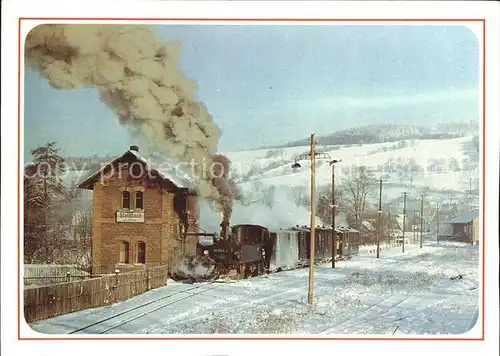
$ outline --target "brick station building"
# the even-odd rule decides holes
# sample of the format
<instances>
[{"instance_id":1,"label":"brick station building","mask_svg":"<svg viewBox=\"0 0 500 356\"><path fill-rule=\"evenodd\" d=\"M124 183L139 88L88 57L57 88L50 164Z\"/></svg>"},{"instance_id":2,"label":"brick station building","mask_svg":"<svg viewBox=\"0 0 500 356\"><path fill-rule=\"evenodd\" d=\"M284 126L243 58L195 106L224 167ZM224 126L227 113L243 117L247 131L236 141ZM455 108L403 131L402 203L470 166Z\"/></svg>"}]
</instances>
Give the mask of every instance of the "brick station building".
<instances>
[{"instance_id":1,"label":"brick station building","mask_svg":"<svg viewBox=\"0 0 500 356\"><path fill-rule=\"evenodd\" d=\"M196 193L188 180L179 178L172 165L165 167L166 161L156 169L144 158L139 155L138 146L130 146L130 150L106 165L79 184L78 188L93 190L92 266L96 269L106 269L138 267L146 265L160 265L171 264L174 257L182 253L194 254L196 250L198 210Z\"/></svg>"}]
</instances>

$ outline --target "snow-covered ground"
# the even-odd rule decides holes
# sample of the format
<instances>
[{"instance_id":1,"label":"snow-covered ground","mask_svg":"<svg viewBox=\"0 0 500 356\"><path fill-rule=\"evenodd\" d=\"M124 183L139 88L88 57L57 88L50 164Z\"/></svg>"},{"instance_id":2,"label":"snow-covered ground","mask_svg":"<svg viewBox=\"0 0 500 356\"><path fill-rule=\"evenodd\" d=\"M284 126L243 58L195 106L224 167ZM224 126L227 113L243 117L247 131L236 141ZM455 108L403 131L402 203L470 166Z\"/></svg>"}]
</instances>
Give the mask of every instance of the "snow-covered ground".
<instances>
[{"instance_id":1,"label":"snow-covered ground","mask_svg":"<svg viewBox=\"0 0 500 356\"><path fill-rule=\"evenodd\" d=\"M444 243L438 244L427 240L422 249L415 245L407 245L403 255L400 246L382 250L379 260L369 249L363 249L360 255L349 261L339 262L334 270L328 265L316 266L314 306L306 305L308 269L293 270L230 283L202 283L190 285L171 282L166 286L114 305L65 315L32 324L32 328L40 333L55 334L66 334L89 325L94 325L76 334L272 334L387 334L461 334L471 329L477 317L479 282L479 263L478 246L455 243Z\"/></svg>"}]
</instances>

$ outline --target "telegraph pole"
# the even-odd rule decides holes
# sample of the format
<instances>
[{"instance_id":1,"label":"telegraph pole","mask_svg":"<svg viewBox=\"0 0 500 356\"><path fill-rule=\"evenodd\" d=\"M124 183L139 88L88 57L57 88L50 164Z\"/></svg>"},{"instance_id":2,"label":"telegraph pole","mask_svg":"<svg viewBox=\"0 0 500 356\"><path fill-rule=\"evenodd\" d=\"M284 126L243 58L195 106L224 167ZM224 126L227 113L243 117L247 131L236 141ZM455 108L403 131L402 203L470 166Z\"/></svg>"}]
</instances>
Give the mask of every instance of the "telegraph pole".
<instances>
[{"instance_id":1,"label":"telegraph pole","mask_svg":"<svg viewBox=\"0 0 500 356\"><path fill-rule=\"evenodd\" d=\"M316 205L316 183L315 179L316 167L316 155L320 158L326 158L330 160L330 165L342 161L340 160L332 160L328 153L316 153L316 146L317 142L315 134L313 132L310 137L310 152L307 154L299 155L295 157L295 162L292 166L293 169L302 167L297 161L301 159L310 159L311 201L310 232L309 270L309 279L308 302L309 306L313 304L314 275L315 261L315 227ZM332 201L334 198L334 176L332 176ZM335 216L335 210L332 211L333 219ZM332 204L334 209L336 204ZM333 248L331 253L334 253Z\"/></svg>"},{"instance_id":2,"label":"telegraph pole","mask_svg":"<svg viewBox=\"0 0 500 356\"><path fill-rule=\"evenodd\" d=\"M424 199L424 195L421 195L421 199L420 214L420 248L422 248L423 240L423 217Z\"/></svg>"},{"instance_id":3,"label":"telegraph pole","mask_svg":"<svg viewBox=\"0 0 500 356\"><path fill-rule=\"evenodd\" d=\"M332 247L331 245L332 251L332 268L335 268L335 260L337 253L337 243L336 224L335 219L336 215L335 188L335 164L336 162L332 160L331 164L332 166L332 243Z\"/></svg>"},{"instance_id":4,"label":"telegraph pole","mask_svg":"<svg viewBox=\"0 0 500 356\"><path fill-rule=\"evenodd\" d=\"M392 224L392 217L390 211L388 211L388 242L389 246L391 242Z\"/></svg>"},{"instance_id":5,"label":"telegraph pole","mask_svg":"<svg viewBox=\"0 0 500 356\"><path fill-rule=\"evenodd\" d=\"M416 214L417 210L413 210L413 220L412 224L413 240L414 244L416 241L416 232L415 228L416 218Z\"/></svg>"},{"instance_id":6,"label":"telegraph pole","mask_svg":"<svg viewBox=\"0 0 500 356\"><path fill-rule=\"evenodd\" d=\"M406 206L407 192L404 192L404 201L403 212L403 216L402 237L402 253L404 253L405 239L405 234L406 216Z\"/></svg>"},{"instance_id":7,"label":"telegraph pole","mask_svg":"<svg viewBox=\"0 0 500 356\"><path fill-rule=\"evenodd\" d=\"M436 203L436 232L437 242L439 245L439 205L437 201Z\"/></svg>"},{"instance_id":8,"label":"telegraph pole","mask_svg":"<svg viewBox=\"0 0 500 356\"><path fill-rule=\"evenodd\" d=\"M311 170L311 205L310 228L310 258L309 279L308 302L309 306L313 304L314 275L315 253L315 222L316 200L315 174L316 164L315 149L316 141L315 134L313 133L310 138L311 143L310 144Z\"/></svg>"},{"instance_id":9,"label":"telegraph pole","mask_svg":"<svg viewBox=\"0 0 500 356\"><path fill-rule=\"evenodd\" d=\"M469 197L468 199L470 203L469 206L469 210L473 209L472 208L472 179L470 176L469 181Z\"/></svg>"},{"instance_id":10,"label":"telegraph pole","mask_svg":"<svg viewBox=\"0 0 500 356\"><path fill-rule=\"evenodd\" d=\"M377 242L376 240L377 247L376 258L379 258L380 252L380 241L382 228L381 224L382 202L382 179L380 179L379 182L379 195L378 214L378 225Z\"/></svg>"},{"instance_id":11,"label":"telegraph pole","mask_svg":"<svg viewBox=\"0 0 500 356\"><path fill-rule=\"evenodd\" d=\"M473 230L474 230L473 224L472 222L472 227L470 223L467 225L468 232L470 236L470 244L473 245L474 245L474 234ZM469 191L470 201L469 210L472 210L472 178L469 178Z\"/></svg>"}]
</instances>

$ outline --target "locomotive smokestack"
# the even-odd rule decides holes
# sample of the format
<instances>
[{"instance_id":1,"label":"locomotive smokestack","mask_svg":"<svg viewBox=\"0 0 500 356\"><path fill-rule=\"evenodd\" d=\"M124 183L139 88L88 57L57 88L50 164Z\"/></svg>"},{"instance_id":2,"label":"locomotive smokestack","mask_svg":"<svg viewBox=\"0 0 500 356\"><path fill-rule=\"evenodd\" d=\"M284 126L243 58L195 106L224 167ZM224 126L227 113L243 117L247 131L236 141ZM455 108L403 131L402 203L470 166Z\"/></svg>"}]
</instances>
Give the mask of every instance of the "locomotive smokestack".
<instances>
[{"instance_id":1,"label":"locomotive smokestack","mask_svg":"<svg viewBox=\"0 0 500 356\"><path fill-rule=\"evenodd\" d=\"M229 225L230 225L228 220L227 219L223 219L220 225L221 229L221 234L220 234L222 239L226 239L228 236L229 229Z\"/></svg>"}]
</instances>

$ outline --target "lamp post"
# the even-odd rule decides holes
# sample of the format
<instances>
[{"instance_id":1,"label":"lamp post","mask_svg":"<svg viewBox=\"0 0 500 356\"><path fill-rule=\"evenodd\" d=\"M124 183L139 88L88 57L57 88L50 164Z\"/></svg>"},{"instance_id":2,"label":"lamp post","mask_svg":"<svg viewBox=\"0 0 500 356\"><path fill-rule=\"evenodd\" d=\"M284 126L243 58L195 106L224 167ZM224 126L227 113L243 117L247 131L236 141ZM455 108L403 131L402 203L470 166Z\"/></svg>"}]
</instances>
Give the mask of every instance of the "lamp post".
<instances>
[{"instance_id":1,"label":"lamp post","mask_svg":"<svg viewBox=\"0 0 500 356\"><path fill-rule=\"evenodd\" d=\"M318 142L314 133L310 137L310 152L306 154L295 156L295 162L292 166L294 169L302 167L298 162L299 160L310 159L311 167L310 175L311 183L311 205L310 228L310 247L309 270L308 304L312 306L313 302L314 276L315 252L315 226L316 204L316 184L315 180L316 162L316 158L325 158L330 160L331 164L337 163L333 161L328 153L316 153L316 145Z\"/></svg>"}]
</instances>

